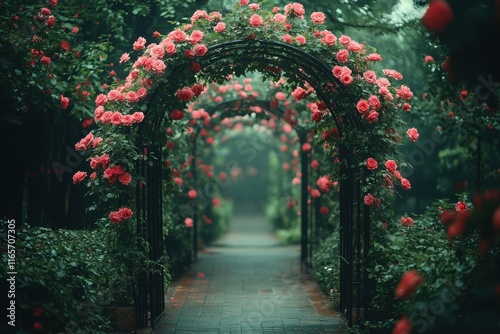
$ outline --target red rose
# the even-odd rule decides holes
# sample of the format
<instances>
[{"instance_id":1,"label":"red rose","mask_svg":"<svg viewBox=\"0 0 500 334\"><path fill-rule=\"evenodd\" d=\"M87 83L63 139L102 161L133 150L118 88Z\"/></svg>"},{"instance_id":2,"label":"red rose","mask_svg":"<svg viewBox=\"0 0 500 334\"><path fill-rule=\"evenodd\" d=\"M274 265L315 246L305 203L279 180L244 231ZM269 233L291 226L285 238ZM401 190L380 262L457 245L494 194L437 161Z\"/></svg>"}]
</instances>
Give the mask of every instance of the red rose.
<instances>
[{"instance_id":1,"label":"red rose","mask_svg":"<svg viewBox=\"0 0 500 334\"><path fill-rule=\"evenodd\" d=\"M460 213L466 211L467 211L467 204L465 202L461 201L457 202L455 206L455 210Z\"/></svg>"},{"instance_id":2,"label":"red rose","mask_svg":"<svg viewBox=\"0 0 500 334\"><path fill-rule=\"evenodd\" d=\"M378 168L378 164L376 160L372 158L368 158L366 161L366 166L368 169L369 170L374 170Z\"/></svg>"},{"instance_id":3,"label":"red rose","mask_svg":"<svg viewBox=\"0 0 500 334\"><path fill-rule=\"evenodd\" d=\"M424 278L415 270L410 270L404 274L395 290L395 296L398 298L405 299L411 296L421 283Z\"/></svg>"},{"instance_id":4,"label":"red rose","mask_svg":"<svg viewBox=\"0 0 500 334\"><path fill-rule=\"evenodd\" d=\"M393 329L392 334L410 334L412 330L412 327L407 317L403 317L397 322Z\"/></svg>"},{"instance_id":5,"label":"red rose","mask_svg":"<svg viewBox=\"0 0 500 334\"><path fill-rule=\"evenodd\" d=\"M33 329L37 330L41 330L43 327L43 325L39 322L35 322L33 325Z\"/></svg>"},{"instance_id":6,"label":"red rose","mask_svg":"<svg viewBox=\"0 0 500 334\"><path fill-rule=\"evenodd\" d=\"M50 66L51 60L50 58L46 56L42 56L40 60L41 63L48 66L49 64Z\"/></svg>"},{"instance_id":7,"label":"red rose","mask_svg":"<svg viewBox=\"0 0 500 334\"><path fill-rule=\"evenodd\" d=\"M132 181L132 177L130 173L124 173L118 177L120 183L122 183L124 185L128 185Z\"/></svg>"},{"instance_id":8,"label":"red rose","mask_svg":"<svg viewBox=\"0 0 500 334\"><path fill-rule=\"evenodd\" d=\"M197 196L197 192L193 189L192 189L188 191L188 197L191 199L195 199Z\"/></svg>"},{"instance_id":9,"label":"red rose","mask_svg":"<svg viewBox=\"0 0 500 334\"><path fill-rule=\"evenodd\" d=\"M63 51L69 51L70 49L70 45L68 41L62 40L64 41L62 41L60 46Z\"/></svg>"},{"instance_id":10,"label":"red rose","mask_svg":"<svg viewBox=\"0 0 500 334\"><path fill-rule=\"evenodd\" d=\"M87 173L85 172L76 172L74 176L73 174L73 184L77 184L81 182L87 177Z\"/></svg>"},{"instance_id":11,"label":"red rose","mask_svg":"<svg viewBox=\"0 0 500 334\"><path fill-rule=\"evenodd\" d=\"M118 213L122 220L126 220L131 218L133 214L132 210L128 208L120 208L118 211Z\"/></svg>"},{"instance_id":12,"label":"red rose","mask_svg":"<svg viewBox=\"0 0 500 334\"><path fill-rule=\"evenodd\" d=\"M394 173L396 171L397 167L397 165L395 161L393 160L387 160L385 164L386 169L390 172Z\"/></svg>"},{"instance_id":13,"label":"red rose","mask_svg":"<svg viewBox=\"0 0 500 334\"><path fill-rule=\"evenodd\" d=\"M328 176L323 176L319 178L318 179L316 182L317 187L318 185L319 190L325 193L329 191L333 185L333 183L329 178Z\"/></svg>"},{"instance_id":14,"label":"red rose","mask_svg":"<svg viewBox=\"0 0 500 334\"><path fill-rule=\"evenodd\" d=\"M70 100L68 97L65 97L61 94L59 97L60 102L61 106L62 109L66 109L68 107Z\"/></svg>"},{"instance_id":15,"label":"red rose","mask_svg":"<svg viewBox=\"0 0 500 334\"><path fill-rule=\"evenodd\" d=\"M123 220L119 212L118 211L114 211L109 214L109 219L114 223L119 223Z\"/></svg>"},{"instance_id":16,"label":"red rose","mask_svg":"<svg viewBox=\"0 0 500 334\"><path fill-rule=\"evenodd\" d=\"M189 101L193 98L195 97L195 93L193 91L190 87L185 87L177 91L177 98L183 101Z\"/></svg>"},{"instance_id":17,"label":"red rose","mask_svg":"<svg viewBox=\"0 0 500 334\"><path fill-rule=\"evenodd\" d=\"M177 109L176 109L171 112L170 117L173 120L179 120L184 118L184 113L181 111Z\"/></svg>"},{"instance_id":18,"label":"red rose","mask_svg":"<svg viewBox=\"0 0 500 334\"><path fill-rule=\"evenodd\" d=\"M440 33L444 32L450 23L453 19L453 12L450 6L446 1L440 0L436 0L430 3L427 11L422 18L421 21L425 28L430 32L436 33Z\"/></svg>"},{"instance_id":19,"label":"red rose","mask_svg":"<svg viewBox=\"0 0 500 334\"><path fill-rule=\"evenodd\" d=\"M33 309L32 314L36 317L41 317L44 313L44 309L42 308L44 307L38 306Z\"/></svg>"}]
</instances>

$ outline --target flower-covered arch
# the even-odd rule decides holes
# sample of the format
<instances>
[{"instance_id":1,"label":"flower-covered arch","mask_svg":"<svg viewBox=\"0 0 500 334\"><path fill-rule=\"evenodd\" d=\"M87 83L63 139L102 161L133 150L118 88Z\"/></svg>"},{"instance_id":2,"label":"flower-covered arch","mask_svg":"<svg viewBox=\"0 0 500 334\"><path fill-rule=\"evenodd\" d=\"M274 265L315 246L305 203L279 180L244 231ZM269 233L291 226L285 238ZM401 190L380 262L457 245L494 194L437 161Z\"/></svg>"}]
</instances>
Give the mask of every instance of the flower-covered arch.
<instances>
[{"instance_id":1,"label":"flower-covered arch","mask_svg":"<svg viewBox=\"0 0 500 334\"><path fill-rule=\"evenodd\" d=\"M148 240L149 258L156 262L161 259L162 188L161 184L163 144L168 140L166 130L174 122L181 122L185 114L186 105L202 93L205 86L213 82L222 83L232 76L258 71L265 79L276 81L286 78L282 86L297 102L307 98L316 100L309 115L323 136L318 136L317 141L334 140L323 144L327 156L336 156L339 160L342 284L341 308L351 322L353 307L365 307L369 297L369 285L366 270L371 235L370 222L388 220L390 205L383 200L394 193L393 181L397 181L407 190L410 183L399 173L397 147L402 138L397 131L403 124L398 115L402 111L411 111L409 101L413 95L407 86L398 84L403 77L398 71L386 69L377 74L372 64L383 59L372 48L343 35L338 37L323 27L326 16L319 11L306 15L303 5L294 3L264 12L257 3L241 0L233 12L225 16L217 12L196 11L187 24L181 25L167 34L153 33L154 40L148 44L145 38L139 37L132 47L140 55L130 64L128 74L124 81L119 81L106 92L97 95L94 117L98 128L75 145L78 150L89 152L91 173L87 181L91 194L98 196L97 206L107 211L101 224L127 234L137 225L137 235ZM160 296L151 296L153 322L161 312L163 305ZM149 277L153 286L162 289L161 273L153 273ZM79 183L88 178L86 172L77 172L73 183ZM119 62L126 64L130 61L130 54L123 54ZM141 324L147 321L143 306ZM140 304L147 303L147 297L142 296ZM326 184L331 188L332 180L325 179ZM364 282L354 288L353 281Z\"/></svg>"}]
</instances>

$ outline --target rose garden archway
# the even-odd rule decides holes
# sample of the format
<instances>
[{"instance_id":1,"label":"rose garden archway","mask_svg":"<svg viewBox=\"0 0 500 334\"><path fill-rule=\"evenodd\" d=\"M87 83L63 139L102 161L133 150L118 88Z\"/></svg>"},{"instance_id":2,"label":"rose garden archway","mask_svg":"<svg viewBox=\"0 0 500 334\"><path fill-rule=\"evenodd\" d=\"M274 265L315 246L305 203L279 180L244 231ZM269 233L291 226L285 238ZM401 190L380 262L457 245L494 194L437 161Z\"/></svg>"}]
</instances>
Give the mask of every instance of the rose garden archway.
<instances>
[{"instance_id":1,"label":"rose garden archway","mask_svg":"<svg viewBox=\"0 0 500 334\"><path fill-rule=\"evenodd\" d=\"M337 97L331 93L337 89L344 98L350 99L352 104L356 103L325 63L297 48L279 42L258 40L236 40L209 47L206 55L199 59L200 71L197 75L202 79L207 71L210 79L224 79L224 74L214 78L213 70L227 64L228 58L233 66L237 64L250 69L269 66L278 67L289 77L295 77L310 84L314 88L317 95L325 103L335 122L341 136L347 128L360 132L362 127L356 115L342 114L335 108ZM347 319L352 319L353 308L361 309L366 306L369 284L366 271L363 269L368 258L369 234L369 211L363 204L361 185L361 168L353 168L355 143L350 143L339 146L339 157L342 162L340 177L340 202L341 252L340 256L342 277L341 296L341 310ZM139 172L147 182L137 193L136 207L138 230L150 243L150 253L152 261L160 261L163 253L161 236L162 230L162 215L163 205L161 201L161 150L154 134L164 133L165 123L170 121L164 111L166 104L164 98L172 96L183 85L180 79L185 79L187 73L194 77L194 72L190 71L191 62L187 62L172 69L165 76L169 80L161 82L150 95L146 115L156 114L156 117L147 119L141 125L139 143L152 159L153 163L150 167L143 163L139 167ZM147 309L146 305L149 298L152 320L160 316L163 310L163 279L160 272L140 279L141 285L150 284L150 291L146 293L146 286L139 290L142 303L143 324L146 324ZM307 215L303 215L305 221L302 225L303 238L307 233ZM303 179L302 195L307 196L307 179ZM302 247L302 261L307 255L307 248ZM302 203L301 208L307 213L307 203ZM302 163L302 167L307 168L307 164ZM308 175L305 169L302 175Z\"/></svg>"},{"instance_id":2,"label":"rose garden archway","mask_svg":"<svg viewBox=\"0 0 500 334\"><path fill-rule=\"evenodd\" d=\"M165 128L180 119L171 117L174 111L182 115L187 102L196 96L193 89L200 93L200 83L224 82L231 75L259 72L266 79L276 81L285 77L288 90L298 87L292 94L297 101L312 93L299 88L307 82L322 107L311 112L311 118L324 133L334 129L338 136L334 144L325 145L325 154L330 157L335 153L340 162L337 177L340 187L340 254L331 254L339 257L341 271L340 288L340 311L350 324L372 317L369 306L371 285L366 270L370 265L369 251L372 237L371 221L389 219L383 198L392 194L392 180L402 181L401 175L396 174L395 162L386 170L377 169L376 162L395 158L398 136L395 129L401 122L396 112L412 107L406 102L413 95L407 86L391 86L390 80L399 80L403 77L395 70L384 70L383 76L372 71L372 62L382 60L378 54L366 54L368 48L344 35L338 38L322 27L326 15L317 12L311 14L311 24L304 18L305 10L295 2L276 12L261 13L258 5L251 6L241 5L224 21L220 13L195 12L190 23L176 29L167 35L153 34L159 41L146 47L146 40L141 36L134 45L135 51L146 50L133 64L125 82L118 82L107 95L99 94L96 99L95 119L99 128L96 133L104 137L95 142L92 132L76 145L97 153L91 159L92 174L89 182L101 205L111 209L108 218L101 219L105 226L118 232L116 243L117 253L136 246L151 265L146 271L137 259L130 266L140 268L136 301L138 326L143 327L150 322L153 326L164 310L163 271L153 264L162 262L162 213L170 208L162 199L162 182L170 182L163 176L164 143L166 139ZM136 234L137 246L120 240L129 240L131 232ZM128 62L129 54L123 54L121 61ZM322 167L328 173L334 164ZM369 166L366 162L368 157L374 160Z\"/></svg>"}]
</instances>

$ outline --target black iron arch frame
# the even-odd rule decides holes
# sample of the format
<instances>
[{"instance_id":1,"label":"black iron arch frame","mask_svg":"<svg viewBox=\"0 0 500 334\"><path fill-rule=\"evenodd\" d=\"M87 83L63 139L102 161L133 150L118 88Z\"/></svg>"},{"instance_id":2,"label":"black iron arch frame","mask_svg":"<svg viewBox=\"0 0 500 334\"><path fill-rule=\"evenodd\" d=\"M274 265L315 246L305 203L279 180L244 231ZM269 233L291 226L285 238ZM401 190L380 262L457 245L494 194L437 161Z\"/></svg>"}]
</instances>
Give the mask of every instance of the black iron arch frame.
<instances>
[{"instance_id":1,"label":"black iron arch frame","mask_svg":"<svg viewBox=\"0 0 500 334\"><path fill-rule=\"evenodd\" d=\"M316 57L290 45L274 41L252 40L236 40L211 46L205 56L196 59L202 71L197 74L190 70L193 60L188 60L184 63L170 68L150 95L147 107L146 118L139 128L140 139L136 146L143 148L149 163L142 162L137 165L138 172L146 182L143 187L138 187L136 203L138 236L148 240L150 260L159 262L163 261L163 220L161 153L161 145L164 134L162 127L168 118L168 102L179 88L190 83L194 76L225 79L224 69L219 66L225 63L227 73L234 64L245 65L248 71L262 69L262 64L281 69L286 76L308 82L314 88L317 95L327 106L342 138L346 129L361 132L363 128L356 113L336 109L337 99L348 100L354 106L356 102L354 97L332 74L331 67ZM370 283L366 270L369 265L370 227L370 219L369 210L363 203L362 183L365 175L359 166L360 159L364 159L363 152L358 152L356 143L344 143L339 146L340 172L340 252L339 256L341 277L340 292L340 312L345 318L349 325L369 319ZM137 325L142 328L150 324L153 328L165 310L163 272L158 271L151 273L144 273L138 278L137 315Z\"/></svg>"}]
</instances>

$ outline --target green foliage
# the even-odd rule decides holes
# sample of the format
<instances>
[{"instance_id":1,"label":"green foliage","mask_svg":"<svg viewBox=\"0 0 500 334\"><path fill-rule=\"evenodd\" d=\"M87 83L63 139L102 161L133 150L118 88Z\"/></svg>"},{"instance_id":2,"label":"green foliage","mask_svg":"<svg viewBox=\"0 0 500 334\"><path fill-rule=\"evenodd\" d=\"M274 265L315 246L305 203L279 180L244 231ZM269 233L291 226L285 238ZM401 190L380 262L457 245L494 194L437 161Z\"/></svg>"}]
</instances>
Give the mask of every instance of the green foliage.
<instances>
[{"instance_id":1,"label":"green foliage","mask_svg":"<svg viewBox=\"0 0 500 334\"><path fill-rule=\"evenodd\" d=\"M330 235L320 242L319 246L315 250L312 260L312 264L313 276L320 286L325 294L328 296L334 309L338 309L340 301L340 260L338 255L340 251L339 247L340 245L340 236L338 232L335 232Z\"/></svg>"},{"instance_id":2,"label":"green foliage","mask_svg":"<svg viewBox=\"0 0 500 334\"><path fill-rule=\"evenodd\" d=\"M109 236L102 229L81 231L59 230L55 231L50 229L26 227L18 231L16 241L19 250L16 260L17 271L16 294L16 304L18 308L16 315L18 333L32 333L33 322L40 322L46 332L62 332L69 328L77 328L83 333L103 332L109 328L108 319L104 316L106 307L110 301L124 293L124 286L111 286L110 280L117 276L116 263L112 262L109 245ZM43 308L43 314L39 316L33 315L33 310L38 307ZM3 261L7 263L4 252Z\"/></svg>"}]
</instances>

